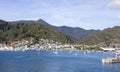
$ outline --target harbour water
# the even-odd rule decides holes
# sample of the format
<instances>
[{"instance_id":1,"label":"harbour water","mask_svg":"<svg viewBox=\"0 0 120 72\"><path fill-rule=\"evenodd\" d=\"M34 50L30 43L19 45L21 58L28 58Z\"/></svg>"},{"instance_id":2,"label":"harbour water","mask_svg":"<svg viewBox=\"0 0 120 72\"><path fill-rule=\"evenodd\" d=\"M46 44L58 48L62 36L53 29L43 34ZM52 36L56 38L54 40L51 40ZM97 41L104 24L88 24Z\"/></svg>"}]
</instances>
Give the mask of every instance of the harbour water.
<instances>
[{"instance_id":1,"label":"harbour water","mask_svg":"<svg viewBox=\"0 0 120 72\"><path fill-rule=\"evenodd\" d=\"M0 72L120 72L120 63L110 64L105 64L105 65L101 63L102 58L113 57L114 57L114 54L107 52L106 53L100 52L92 52L86 53L83 51L64 51L54 51L50 50L50 51L43 50L41 51L27 51L21 52L23 51L18 52L2 51L0 51Z\"/></svg>"}]
</instances>

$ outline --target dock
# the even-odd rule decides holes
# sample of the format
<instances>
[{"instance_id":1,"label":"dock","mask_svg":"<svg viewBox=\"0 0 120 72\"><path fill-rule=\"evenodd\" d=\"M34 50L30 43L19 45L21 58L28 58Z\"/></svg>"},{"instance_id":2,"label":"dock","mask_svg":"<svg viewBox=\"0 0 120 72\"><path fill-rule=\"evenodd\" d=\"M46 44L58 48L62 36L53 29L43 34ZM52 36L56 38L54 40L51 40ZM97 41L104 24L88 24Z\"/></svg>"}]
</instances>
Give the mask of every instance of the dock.
<instances>
[{"instance_id":1,"label":"dock","mask_svg":"<svg viewBox=\"0 0 120 72\"><path fill-rule=\"evenodd\" d=\"M104 50L102 51L108 51L112 52L113 51L115 55L115 57L111 58L103 58L102 61L103 64L107 64L116 63L120 63L120 48L114 49L116 48L100 48Z\"/></svg>"},{"instance_id":2,"label":"dock","mask_svg":"<svg viewBox=\"0 0 120 72\"><path fill-rule=\"evenodd\" d=\"M104 58L102 59L102 63L105 64L116 63L120 63L120 52L116 52L115 55L117 57L111 58Z\"/></svg>"},{"instance_id":3,"label":"dock","mask_svg":"<svg viewBox=\"0 0 120 72\"><path fill-rule=\"evenodd\" d=\"M105 58L107 59L102 59L102 63L105 64L118 63L120 63L120 58Z\"/></svg>"}]
</instances>

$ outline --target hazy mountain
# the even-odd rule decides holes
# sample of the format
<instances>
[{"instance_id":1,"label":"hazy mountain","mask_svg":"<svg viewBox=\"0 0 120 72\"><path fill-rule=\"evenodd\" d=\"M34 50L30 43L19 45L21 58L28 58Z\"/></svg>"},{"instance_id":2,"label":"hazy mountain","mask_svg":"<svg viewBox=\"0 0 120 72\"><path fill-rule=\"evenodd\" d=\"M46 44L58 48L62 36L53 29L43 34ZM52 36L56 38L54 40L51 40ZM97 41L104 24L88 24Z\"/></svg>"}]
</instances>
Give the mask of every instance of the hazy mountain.
<instances>
[{"instance_id":1,"label":"hazy mountain","mask_svg":"<svg viewBox=\"0 0 120 72\"><path fill-rule=\"evenodd\" d=\"M90 44L96 44L103 43L107 45L108 47L110 44L111 43L120 43L120 26L116 26L112 28L108 28L98 32L92 34L86 37L80 41L81 43Z\"/></svg>"},{"instance_id":2,"label":"hazy mountain","mask_svg":"<svg viewBox=\"0 0 120 72\"><path fill-rule=\"evenodd\" d=\"M100 30L86 30L78 27L74 27L62 26L59 27L51 25L43 20L41 19L40 19L36 22L38 22L49 27L50 28L57 30L67 35L73 39L78 40L79 40L85 37L90 34L95 33L93 32L98 32Z\"/></svg>"}]
</instances>

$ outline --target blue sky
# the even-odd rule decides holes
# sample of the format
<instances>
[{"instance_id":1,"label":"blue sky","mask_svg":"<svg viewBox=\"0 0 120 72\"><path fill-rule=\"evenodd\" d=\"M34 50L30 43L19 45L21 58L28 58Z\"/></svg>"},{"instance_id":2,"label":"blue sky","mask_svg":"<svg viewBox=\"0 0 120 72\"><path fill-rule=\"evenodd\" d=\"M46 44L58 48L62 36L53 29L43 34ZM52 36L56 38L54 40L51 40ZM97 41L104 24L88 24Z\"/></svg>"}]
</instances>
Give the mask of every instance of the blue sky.
<instances>
[{"instance_id":1,"label":"blue sky","mask_svg":"<svg viewBox=\"0 0 120 72\"><path fill-rule=\"evenodd\" d=\"M80 27L86 29L102 29L115 26L120 26L120 0L0 0L0 19L7 20L7 21L24 20L34 20L43 19L49 23L53 25L60 26L64 25L74 27Z\"/></svg>"}]
</instances>

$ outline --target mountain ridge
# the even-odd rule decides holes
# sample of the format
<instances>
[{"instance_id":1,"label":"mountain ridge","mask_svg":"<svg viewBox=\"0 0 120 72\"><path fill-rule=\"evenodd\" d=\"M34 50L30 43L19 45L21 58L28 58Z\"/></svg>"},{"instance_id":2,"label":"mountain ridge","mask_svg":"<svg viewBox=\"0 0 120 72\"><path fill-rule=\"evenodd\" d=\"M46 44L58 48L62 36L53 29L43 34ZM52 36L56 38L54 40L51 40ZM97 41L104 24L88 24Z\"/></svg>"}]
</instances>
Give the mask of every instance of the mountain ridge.
<instances>
[{"instance_id":1,"label":"mountain ridge","mask_svg":"<svg viewBox=\"0 0 120 72\"><path fill-rule=\"evenodd\" d=\"M78 27L74 27L64 26L54 26L41 19L37 20L37 22L40 22L42 24L47 26L51 28L59 31L67 35L73 39L75 40L79 40L90 34L95 33L93 32L98 32L100 30L96 30L90 29L92 30L86 30L82 28Z\"/></svg>"}]
</instances>

